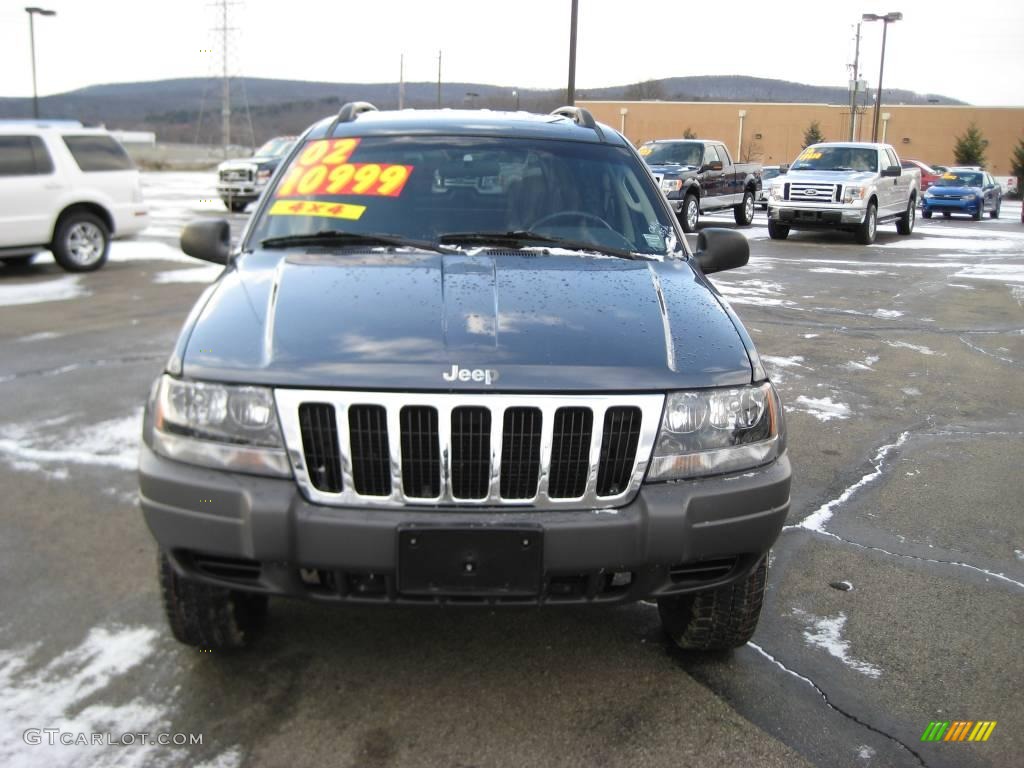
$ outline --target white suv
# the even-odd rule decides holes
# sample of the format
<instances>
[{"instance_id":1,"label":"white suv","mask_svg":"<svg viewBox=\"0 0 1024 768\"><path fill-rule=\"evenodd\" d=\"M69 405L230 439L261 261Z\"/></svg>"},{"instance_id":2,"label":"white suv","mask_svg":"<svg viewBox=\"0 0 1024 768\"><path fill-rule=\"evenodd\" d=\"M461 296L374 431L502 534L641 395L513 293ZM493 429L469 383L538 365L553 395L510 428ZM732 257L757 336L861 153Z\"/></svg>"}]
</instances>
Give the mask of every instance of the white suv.
<instances>
[{"instance_id":1,"label":"white suv","mask_svg":"<svg viewBox=\"0 0 1024 768\"><path fill-rule=\"evenodd\" d=\"M39 251L51 249L58 264L68 271L81 272L96 270L106 262L111 238L136 234L147 226L149 215L143 200L139 172L121 145L106 130L83 127L75 122L0 121L0 260L27 265Z\"/></svg>"}]
</instances>

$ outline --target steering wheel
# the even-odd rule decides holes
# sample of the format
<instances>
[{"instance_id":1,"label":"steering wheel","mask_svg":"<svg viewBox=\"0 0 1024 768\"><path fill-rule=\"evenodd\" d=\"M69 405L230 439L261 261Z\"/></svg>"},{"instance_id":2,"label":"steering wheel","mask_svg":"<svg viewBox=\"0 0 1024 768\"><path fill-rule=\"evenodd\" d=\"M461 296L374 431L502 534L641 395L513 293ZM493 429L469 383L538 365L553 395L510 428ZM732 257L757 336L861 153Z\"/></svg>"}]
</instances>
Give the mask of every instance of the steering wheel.
<instances>
[{"instance_id":1,"label":"steering wheel","mask_svg":"<svg viewBox=\"0 0 1024 768\"><path fill-rule=\"evenodd\" d=\"M627 250L633 251L636 248L632 242L613 227L604 219L599 216L585 211L573 210L566 210L544 216L531 224L528 229L532 231L536 231L538 227L560 219L574 217L583 221L591 221L598 224L613 234L616 238L622 242Z\"/></svg>"},{"instance_id":2,"label":"steering wheel","mask_svg":"<svg viewBox=\"0 0 1024 768\"><path fill-rule=\"evenodd\" d=\"M544 216L533 223L529 228L532 230L539 226L562 218L575 217L596 222L608 229L619 234L606 220L594 214L588 212L576 210L566 210Z\"/></svg>"}]
</instances>

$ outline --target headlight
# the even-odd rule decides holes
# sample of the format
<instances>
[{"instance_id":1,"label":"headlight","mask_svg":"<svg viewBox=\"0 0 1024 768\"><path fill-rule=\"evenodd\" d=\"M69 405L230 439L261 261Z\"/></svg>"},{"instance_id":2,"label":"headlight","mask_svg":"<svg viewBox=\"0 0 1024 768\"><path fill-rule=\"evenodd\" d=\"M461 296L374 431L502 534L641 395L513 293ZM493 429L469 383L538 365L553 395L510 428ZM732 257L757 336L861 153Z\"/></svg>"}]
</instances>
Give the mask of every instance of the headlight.
<instances>
[{"instance_id":1,"label":"headlight","mask_svg":"<svg viewBox=\"0 0 1024 768\"><path fill-rule=\"evenodd\" d=\"M291 472L285 452L272 391L263 387L240 386L183 380L164 375L159 381L153 405L153 448L160 454L179 461L248 473L290 477Z\"/></svg>"},{"instance_id":2,"label":"headlight","mask_svg":"<svg viewBox=\"0 0 1024 768\"><path fill-rule=\"evenodd\" d=\"M851 185L844 188L843 202L847 204L863 199L867 191L865 187Z\"/></svg>"},{"instance_id":3,"label":"headlight","mask_svg":"<svg viewBox=\"0 0 1024 768\"><path fill-rule=\"evenodd\" d=\"M668 194L679 191L682 186L682 180L678 179L663 179L661 183L661 189L663 193Z\"/></svg>"},{"instance_id":4,"label":"headlight","mask_svg":"<svg viewBox=\"0 0 1024 768\"><path fill-rule=\"evenodd\" d=\"M256 182L261 185L265 185L269 180L272 174L272 171L263 169L264 170L258 170L256 176Z\"/></svg>"},{"instance_id":5,"label":"headlight","mask_svg":"<svg viewBox=\"0 0 1024 768\"><path fill-rule=\"evenodd\" d=\"M778 184L772 186L769 191L769 195L771 200L781 201L784 200L784 188L782 184Z\"/></svg>"},{"instance_id":6,"label":"headlight","mask_svg":"<svg viewBox=\"0 0 1024 768\"><path fill-rule=\"evenodd\" d=\"M769 463L778 457L784 447L784 429L781 402L771 383L766 383L751 386L670 393L666 400L665 410L647 478L648 482L683 479L750 469Z\"/></svg>"},{"instance_id":7,"label":"headlight","mask_svg":"<svg viewBox=\"0 0 1024 768\"><path fill-rule=\"evenodd\" d=\"M932 197L935 195L930 187L924 191L923 196L926 197Z\"/></svg>"}]
</instances>

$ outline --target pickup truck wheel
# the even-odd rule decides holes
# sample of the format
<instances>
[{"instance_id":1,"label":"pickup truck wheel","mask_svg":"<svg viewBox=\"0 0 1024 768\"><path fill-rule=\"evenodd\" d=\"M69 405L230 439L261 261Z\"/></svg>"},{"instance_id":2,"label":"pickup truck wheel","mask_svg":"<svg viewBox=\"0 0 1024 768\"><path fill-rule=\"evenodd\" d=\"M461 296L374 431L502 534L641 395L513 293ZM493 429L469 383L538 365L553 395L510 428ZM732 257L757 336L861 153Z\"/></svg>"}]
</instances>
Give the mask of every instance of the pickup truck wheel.
<instances>
[{"instance_id":1,"label":"pickup truck wheel","mask_svg":"<svg viewBox=\"0 0 1024 768\"><path fill-rule=\"evenodd\" d=\"M789 236L790 229L789 225L780 224L769 218L768 225L768 230L770 238L776 240L784 240Z\"/></svg>"},{"instance_id":2,"label":"pickup truck wheel","mask_svg":"<svg viewBox=\"0 0 1024 768\"><path fill-rule=\"evenodd\" d=\"M745 190L742 203L734 208L734 219L737 225L744 226L748 226L752 223L754 215L754 198L753 193L749 190Z\"/></svg>"},{"instance_id":3,"label":"pickup truck wheel","mask_svg":"<svg viewBox=\"0 0 1024 768\"><path fill-rule=\"evenodd\" d=\"M182 578L174 570L164 552L159 553L159 573L165 613L174 637L184 644L207 650L231 650L243 648L263 624L267 610L267 597L221 588Z\"/></svg>"},{"instance_id":4,"label":"pickup truck wheel","mask_svg":"<svg viewBox=\"0 0 1024 768\"><path fill-rule=\"evenodd\" d=\"M912 234L914 228L916 217L916 199L912 197L908 203L908 207L904 214L900 217L897 223L897 230L900 235L908 235Z\"/></svg>"},{"instance_id":5,"label":"pickup truck wheel","mask_svg":"<svg viewBox=\"0 0 1024 768\"><path fill-rule=\"evenodd\" d=\"M699 219L699 200L695 194L689 193L684 199L683 207L680 216L681 223L685 233L693 233L697 231L697 226Z\"/></svg>"},{"instance_id":6,"label":"pickup truck wheel","mask_svg":"<svg viewBox=\"0 0 1024 768\"><path fill-rule=\"evenodd\" d=\"M877 228L877 207L874 202L870 202L867 209L863 223L856 229L856 239L858 243L865 245L869 245L874 242Z\"/></svg>"},{"instance_id":7,"label":"pickup truck wheel","mask_svg":"<svg viewBox=\"0 0 1024 768\"><path fill-rule=\"evenodd\" d=\"M59 220L51 247L55 259L62 268L71 272L85 272L97 270L107 261L110 239L107 227L101 219L90 213L80 211L68 214Z\"/></svg>"},{"instance_id":8,"label":"pickup truck wheel","mask_svg":"<svg viewBox=\"0 0 1024 768\"><path fill-rule=\"evenodd\" d=\"M658 608L663 628L676 645L683 650L714 651L740 647L751 639L756 629L765 591L767 572L767 562L764 558L746 578L727 586L690 594L658 599Z\"/></svg>"},{"instance_id":9,"label":"pickup truck wheel","mask_svg":"<svg viewBox=\"0 0 1024 768\"><path fill-rule=\"evenodd\" d=\"M230 199L225 201L225 205L231 212L238 213L244 212L245 209L248 203L244 201L232 200Z\"/></svg>"}]
</instances>

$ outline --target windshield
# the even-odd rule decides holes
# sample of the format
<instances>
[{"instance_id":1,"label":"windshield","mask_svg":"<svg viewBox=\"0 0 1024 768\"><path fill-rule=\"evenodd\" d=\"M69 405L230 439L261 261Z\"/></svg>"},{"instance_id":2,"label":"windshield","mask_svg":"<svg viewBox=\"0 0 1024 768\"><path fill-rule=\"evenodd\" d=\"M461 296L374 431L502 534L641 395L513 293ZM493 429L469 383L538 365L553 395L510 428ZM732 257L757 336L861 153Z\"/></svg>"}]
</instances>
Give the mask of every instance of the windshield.
<instances>
[{"instance_id":1,"label":"windshield","mask_svg":"<svg viewBox=\"0 0 1024 768\"><path fill-rule=\"evenodd\" d=\"M640 147L638 151L649 165L660 165L673 164L697 167L701 164L704 150L703 144L698 142L648 142Z\"/></svg>"},{"instance_id":2,"label":"windshield","mask_svg":"<svg viewBox=\"0 0 1024 768\"><path fill-rule=\"evenodd\" d=\"M256 151L254 157L276 157L281 156L287 153L295 143L294 139L278 137L267 142Z\"/></svg>"},{"instance_id":3,"label":"windshield","mask_svg":"<svg viewBox=\"0 0 1024 768\"><path fill-rule=\"evenodd\" d=\"M769 180L778 177L780 174L780 169L776 168L764 168L762 172L762 180Z\"/></svg>"},{"instance_id":4,"label":"windshield","mask_svg":"<svg viewBox=\"0 0 1024 768\"><path fill-rule=\"evenodd\" d=\"M816 145L806 148L792 165L790 170L851 171L863 171L878 172L878 153L876 149L861 147L829 146Z\"/></svg>"},{"instance_id":5,"label":"windshield","mask_svg":"<svg viewBox=\"0 0 1024 768\"><path fill-rule=\"evenodd\" d=\"M933 184L937 186L960 187L982 187L982 174L977 172L955 172L951 171L945 173Z\"/></svg>"},{"instance_id":6,"label":"windshield","mask_svg":"<svg viewBox=\"0 0 1024 768\"><path fill-rule=\"evenodd\" d=\"M626 148L580 142L470 137L390 136L308 141L279 179L250 231L248 243L259 243L271 238L315 236L325 244L331 240L322 233L340 232L478 247L491 243L516 248L508 233L526 233L602 248L662 256L682 249L651 175ZM495 235L492 242L480 236Z\"/></svg>"}]
</instances>

